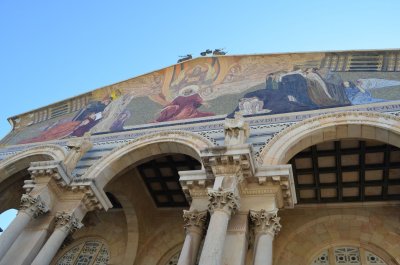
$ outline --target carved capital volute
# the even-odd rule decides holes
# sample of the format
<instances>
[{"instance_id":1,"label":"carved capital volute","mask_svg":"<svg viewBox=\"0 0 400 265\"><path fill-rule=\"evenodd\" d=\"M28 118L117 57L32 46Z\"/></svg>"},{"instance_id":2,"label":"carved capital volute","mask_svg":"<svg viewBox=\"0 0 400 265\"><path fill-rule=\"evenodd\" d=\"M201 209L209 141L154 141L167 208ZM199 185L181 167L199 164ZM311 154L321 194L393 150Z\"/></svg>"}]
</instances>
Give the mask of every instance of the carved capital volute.
<instances>
[{"instance_id":1,"label":"carved capital volute","mask_svg":"<svg viewBox=\"0 0 400 265\"><path fill-rule=\"evenodd\" d=\"M230 216L230 215L235 213L235 211L239 209L240 205L240 198L238 194L233 190L217 190L209 189L208 192L209 199L209 203L208 207L210 212L213 213L216 211L222 211L226 213Z\"/></svg>"},{"instance_id":2,"label":"carved capital volute","mask_svg":"<svg viewBox=\"0 0 400 265\"><path fill-rule=\"evenodd\" d=\"M23 194L21 198L20 207L20 211L21 211L29 215L33 218L35 218L49 211L49 208L45 201L44 201L39 197L41 196L34 197L28 194Z\"/></svg>"},{"instance_id":3,"label":"carved capital volute","mask_svg":"<svg viewBox=\"0 0 400 265\"><path fill-rule=\"evenodd\" d=\"M191 211L184 210L183 213L183 217L185 224L184 226L187 233L190 232L197 232L202 234L204 231L206 226L207 218L207 211L199 211L195 210Z\"/></svg>"},{"instance_id":4,"label":"carved capital volute","mask_svg":"<svg viewBox=\"0 0 400 265\"><path fill-rule=\"evenodd\" d=\"M76 230L82 227L83 227L83 225L80 221L80 220L76 218L74 214L69 212L62 211L56 213L56 217L55 222L56 229L60 229L67 233L72 233Z\"/></svg>"},{"instance_id":5,"label":"carved capital volute","mask_svg":"<svg viewBox=\"0 0 400 265\"><path fill-rule=\"evenodd\" d=\"M252 227L255 235L264 234L269 234L273 236L275 236L280 230L282 226L281 227L280 221L280 217L277 216L277 210L271 211L267 211L263 209L259 211L250 210L250 219L252 223Z\"/></svg>"}]
</instances>

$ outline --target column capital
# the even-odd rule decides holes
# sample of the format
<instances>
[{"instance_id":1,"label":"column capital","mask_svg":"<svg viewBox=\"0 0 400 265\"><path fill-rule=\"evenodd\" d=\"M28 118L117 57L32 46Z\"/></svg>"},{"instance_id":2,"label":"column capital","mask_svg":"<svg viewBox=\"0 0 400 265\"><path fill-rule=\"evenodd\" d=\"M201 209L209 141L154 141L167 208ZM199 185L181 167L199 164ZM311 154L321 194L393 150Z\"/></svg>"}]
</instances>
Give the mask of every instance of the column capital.
<instances>
[{"instance_id":1,"label":"column capital","mask_svg":"<svg viewBox=\"0 0 400 265\"><path fill-rule=\"evenodd\" d=\"M281 228L282 227L279 221L280 221L280 217L277 216L277 210L269 211L264 210L266 209L261 209L260 211L250 210L250 219L252 223L252 227L255 234L255 235L264 233L270 234L273 236L277 235Z\"/></svg>"},{"instance_id":2,"label":"column capital","mask_svg":"<svg viewBox=\"0 0 400 265\"><path fill-rule=\"evenodd\" d=\"M56 228L60 229L68 233L72 233L76 230L82 227L83 227L83 225L78 218L76 218L74 214L69 212L61 211L56 213L56 217L55 224Z\"/></svg>"},{"instance_id":3,"label":"column capital","mask_svg":"<svg viewBox=\"0 0 400 265\"><path fill-rule=\"evenodd\" d=\"M210 212L212 213L216 211L222 211L226 213L230 216L230 215L235 213L235 211L239 209L240 205L240 198L238 194L233 190L232 189L228 190L219 190L209 189L208 192L209 199L209 203L208 207Z\"/></svg>"},{"instance_id":4,"label":"column capital","mask_svg":"<svg viewBox=\"0 0 400 265\"><path fill-rule=\"evenodd\" d=\"M191 211L184 210L183 213L183 218L185 223L184 227L185 227L186 232L193 231L191 230L202 232L205 230L205 226L207 219L207 211L199 211L195 210Z\"/></svg>"},{"instance_id":5,"label":"column capital","mask_svg":"<svg viewBox=\"0 0 400 265\"><path fill-rule=\"evenodd\" d=\"M29 215L33 218L35 218L49 211L49 208L47 204L39 197L41 196L34 197L28 194L23 194L21 198L20 207L20 211L21 211Z\"/></svg>"}]
</instances>

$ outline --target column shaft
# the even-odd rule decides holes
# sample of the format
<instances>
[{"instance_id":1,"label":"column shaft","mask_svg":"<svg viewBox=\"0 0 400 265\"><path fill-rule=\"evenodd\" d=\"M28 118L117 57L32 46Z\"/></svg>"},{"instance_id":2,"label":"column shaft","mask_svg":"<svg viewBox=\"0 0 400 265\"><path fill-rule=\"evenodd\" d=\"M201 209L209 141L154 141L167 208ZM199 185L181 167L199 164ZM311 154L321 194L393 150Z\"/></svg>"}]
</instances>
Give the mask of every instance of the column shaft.
<instances>
[{"instance_id":1,"label":"column shaft","mask_svg":"<svg viewBox=\"0 0 400 265\"><path fill-rule=\"evenodd\" d=\"M254 265L272 265L273 247L273 240L274 236L272 234L268 233L262 233L257 236L256 241L255 250Z\"/></svg>"},{"instance_id":2,"label":"column shaft","mask_svg":"<svg viewBox=\"0 0 400 265\"><path fill-rule=\"evenodd\" d=\"M228 223L230 218L230 214L222 210L216 210L212 215L210 221L207 231L203 249L202 251L199 265L220 265L222 261L223 248L227 232Z\"/></svg>"},{"instance_id":3,"label":"column shaft","mask_svg":"<svg viewBox=\"0 0 400 265\"><path fill-rule=\"evenodd\" d=\"M253 265L272 265L273 257L273 240L275 235L280 231L281 227L280 222L279 224L280 219L277 215L277 209L270 211L266 211L264 208L259 211L250 210L250 220L252 221L254 236L255 234L254 251L254 256Z\"/></svg>"},{"instance_id":4,"label":"column shaft","mask_svg":"<svg viewBox=\"0 0 400 265\"><path fill-rule=\"evenodd\" d=\"M32 218L31 216L26 213L22 211L20 211L17 215L16 217L0 237L0 261L5 255L5 254L23 230L27 225Z\"/></svg>"},{"instance_id":5,"label":"column shaft","mask_svg":"<svg viewBox=\"0 0 400 265\"><path fill-rule=\"evenodd\" d=\"M69 232L68 230L63 227L59 227L61 228L56 228L36 257L32 263L32 265L49 265L56 254L58 250L67 236Z\"/></svg>"},{"instance_id":6,"label":"column shaft","mask_svg":"<svg viewBox=\"0 0 400 265\"><path fill-rule=\"evenodd\" d=\"M193 231L189 231L186 235L184 244L179 258L178 265L195 265L201 241L202 235L198 233Z\"/></svg>"},{"instance_id":7,"label":"column shaft","mask_svg":"<svg viewBox=\"0 0 400 265\"><path fill-rule=\"evenodd\" d=\"M56 213L56 218L55 223L56 227L51 235L38 254L34 260L31 265L48 265L52 260L65 239L68 235L70 233L83 226L73 213L66 212L62 211Z\"/></svg>"}]
</instances>

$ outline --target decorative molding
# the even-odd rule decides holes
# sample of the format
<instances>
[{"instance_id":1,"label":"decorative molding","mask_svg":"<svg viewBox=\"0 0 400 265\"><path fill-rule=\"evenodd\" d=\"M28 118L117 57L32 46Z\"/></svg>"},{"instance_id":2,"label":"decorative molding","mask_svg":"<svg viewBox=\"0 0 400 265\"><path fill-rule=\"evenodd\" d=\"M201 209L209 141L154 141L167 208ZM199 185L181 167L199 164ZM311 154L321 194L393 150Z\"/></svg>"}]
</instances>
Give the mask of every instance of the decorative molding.
<instances>
[{"instance_id":1,"label":"decorative molding","mask_svg":"<svg viewBox=\"0 0 400 265\"><path fill-rule=\"evenodd\" d=\"M39 162L32 162L31 166L28 170L31 175L31 180L26 180L23 187L27 193L31 191L35 186L37 178L44 177L48 177L53 178L58 187L59 187L66 191L78 192L82 193L82 201L88 210L97 210L104 209L106 210L112 206L105 194L102 194L93 183L95 181L92 179L81 179L76 183L71 175L67 173L64 165L62 161L41 161Z\"/></svg>"},{"instance_id":2,"label":"decorative molding","mask_svg":"<svg viewBox=\"0 0 400 265\"><path fill-rule=\"evenodd\" d=\"M208 207L210 212L212 213L216 211L223 211L227 213L229 215L233 214L239 209L240 205L240 198L236 193L234 190L217 190L209 189L208 192L209 199L209 203Z\"/></svg>"},{"instance_id":3,"label":"decorative molding","mask_svg":"<svg viewBox=\"0 0 400 265\"><path fill-rule=\"evenodd\" d=\"M44 201L39 197L41 196L34 197L28 194L23 194L21 198L20 206L20 210L31 216L32 218L36 218L41 215L48 212L49 208L45 201Z\"/></svg>"},{"instance_id":4,"label":"decorative molding","mask_svg":"<svg viewBox=\"0 0 400 265\"><path fill-rule=\"evenodd\" d=\"M4 169L7 173L7 169L11 164L15 163L24 158L35 155L47 155L51 157L55 160L60 161L64 160L66 156L66 150L62 147L57 145L51 144L46 144L42 145L39 145L16 153L6 158L0 162L0 170Z\"/></svg>"},{"instance_id":5,"label":"decorative molding","mask_svg":"<svg viewBox=\"0 0 400 265\"><path fill-rule=\"evenodd\" d=\"M89 180L89 183L85 183L80 185L75 185L69 186L69 189L74 192L78 192L83 193L82 203L83 203L88 210L88 211L99 210L103 209L106 210L112 207L112 205L108 198L106 196L104 192L99 192L99 191L94 184L92 180Z\"/></svg>"},{"instance_id":6,"label":"decorative molding","mask_svg":"<svg viewBox=\"0 0 400 265\"><path fill-rule=\"evenodd\" d=\"M55 218L55 223L56 229L61 229L68 233L72 233L76 230L81 228L83 225L80 221L80 220L76 218L74 214L69 212L61 211L62 212L57 212Z\"/></svg>"},{"instance_id":7,"label":"decorative molding","mask_svg":"<svg viewBox=\"0 0 400 265\"><path fill-rule=\"evenodd\" d=\"M28 170L31 176L32 181L25 182L24 188L29 192L33 188L32 184L35 184L37 178L44 177L50 177L55 180L58 186L62 188L66 188L72 181L72 175L68 174L62 161L57 161L51 160L49 161L45 161L31 162L30 166Z\"/></svg>"},{"instance_id":8,"label":"decorative molding","mask_svg":"<svg viewBox=\"0 0 400 265\"><path fill-rule=\"evenodd\" d=\"M261 234L265 233L270 234L273 236L277 235L281 228L282 227L279 221L280 221L280 217L277 216L277 210L269 211L264 210L266 209L261 209L260 211L250 210L249 214L253 231L255 235Z\"/></svg>"},{"instance_id":9,"label":"decorative molding","mask_svg":"<svg viewBox=\"0 0 400 265\"><path fill-rule=\"evenodd\" d=\"M247 144L240 145L230 146L225 146L209 148L202 150L201 154L201 158L207 175L215 176L222 175L234 175L238 178L238 182L240 182L247 178L249 178L254 175L255 169L255 165L253 161L252 153L252 149L251 145Z\"/></svg>"},{"instance_id":10,"label":"decorative molding","mask_svg":"<svg viewBox=\"0 0 400 265\"><path fill-rule=\"evenodd\" d=\"M173 131L164 131L152 133L148 134L129 141L111 150L108 154L104 156L95 163L87 170L83 176L90 178L96 178L95 174L100 170L102 164L110 164L108 160L113 159L114 156L123 149L125 148L127 152L134 150L152 143L160 143L160 140L164 140L161 142L181 143L186 144L182 141L187 141L186 145L195 149L199 152L206 147L211 147L215 145L209 140L197 134L191 132L183 131ZM131 149L128 147L135 146L135 148Z\"/></svg>"}]
</instances>

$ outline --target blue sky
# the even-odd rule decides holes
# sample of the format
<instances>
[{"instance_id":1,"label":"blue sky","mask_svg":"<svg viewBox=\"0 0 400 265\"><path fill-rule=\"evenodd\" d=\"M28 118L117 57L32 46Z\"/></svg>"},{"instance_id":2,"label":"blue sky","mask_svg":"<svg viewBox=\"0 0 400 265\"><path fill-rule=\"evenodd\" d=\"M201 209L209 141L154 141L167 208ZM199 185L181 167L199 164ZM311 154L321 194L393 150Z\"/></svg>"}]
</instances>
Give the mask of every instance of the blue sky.
<instances>
[{"instance_id":1,"label":"blue sky","mask_svg":"<svg viewBox=\"0 0 400 265\"><path fill-rule=\"evenodd\" d=\"M10 130L7 118L93 89L174 64L180 55L191 53L196 56L205 49L226 48L229 54L273 53L278 52L400 48L399 20L400 0L350 0L262 1L126 1L78 0L60 1L29 1L1 0L0 6L0 89L3 99L0 105L0 138Z\"/></svg>"},{"instance_id":2,"label":"blue sky","mask_svg":"<svg viewBox=\"0 0 400 265\"><path fill-rule=\"evenodd\" d=\"M27 1L1 0L0 5L0 88L3 98L0 108L0 138L11 129L6 118L109 84L173 64L180 55L191 53L196 56L207 48L226 48L229 54L272 53L277 52L399 48L400 41L398 12L400 5L399 0L364 0L342 1L338 0L276 1L204 1L91 1Z\"/></svg>"}]
</instances>

